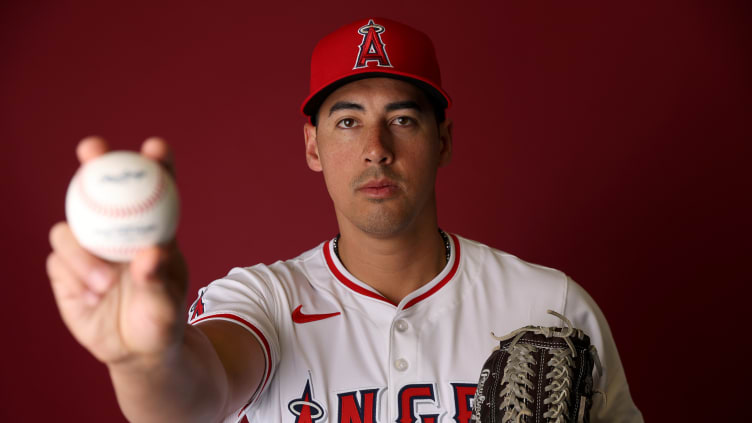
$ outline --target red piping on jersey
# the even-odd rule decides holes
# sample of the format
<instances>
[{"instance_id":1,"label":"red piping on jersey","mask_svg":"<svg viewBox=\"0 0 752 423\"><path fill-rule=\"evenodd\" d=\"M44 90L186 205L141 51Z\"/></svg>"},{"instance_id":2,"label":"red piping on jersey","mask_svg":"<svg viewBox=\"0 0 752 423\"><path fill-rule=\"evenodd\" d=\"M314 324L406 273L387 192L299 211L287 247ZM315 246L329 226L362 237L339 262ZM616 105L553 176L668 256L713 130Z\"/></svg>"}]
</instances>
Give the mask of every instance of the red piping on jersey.
<instances>
[{"instance_id":1,"label":"red piping on jersey","mask_svg":"<svg viewBox=\"0 0 752 423\"><path fill-rule=\"evenodd\" d=\"M454 234L450 234L453 240L455 248L455 259L452 267L448 274L438 283L432 288L430 290L408 302L404 307L405 310L412 306L438 291L440 289L450 280L451 280L457 271L460 260L460 248L458 239Z\"/></svg>"},{"instance_id":2,"label":"red piping on jersey","mask_svg":"<svg viewBox=\"0 0 752 423\"><path fill-rule=\"evenodd\" d=\"M266 365L264 382L256 394L262 393L270 377L272 365L271 360L271 352L269 344L267 340L260 330L256 326L245 320L233 314L216 314L199 318L191 323L192 326L202 321L218 318L224 318L236 321L236 322L240 323L253 331L262 341L266 355ZM238 416L242 415L247 408L258 395L254 394L245 406L239 411Z\"/></svg>"},{"instance_id":3,"label":"red piping on jersey","mask_svg":"<svg viewBox=\"0 0 752 423\"><path fill-rule=\"evenodd\" d=\"M323 248L326 261L331 271L339 281L349 288L363 295L392 304L396 307L397 305L388 299L367 289L363 288L349 280L347 277L338 270L332 259L329 246L331 241L327 241Z\"/></svg>"},{"instance_id":4,"label":"red piping on jersey","mask_svg":"<svg viewBox=\"0 0 752 423\"><path fill-rule=\"evenodd\" d=\"M331 271L339 281L349 288L363 295L383 301L396 306L397 304L382 296L364 288L354 283L338 270L332 258L329 248L331 241L327 241L323 248L326 261ZM460 260L460 248L458 238L453 234L449 234L453 239L455 251L455 258L451 269L447 275L430 290L411 300L404 306L403 310L409 308L433 294L439 290L455 276Z\"/></svg>"}]
</instances>

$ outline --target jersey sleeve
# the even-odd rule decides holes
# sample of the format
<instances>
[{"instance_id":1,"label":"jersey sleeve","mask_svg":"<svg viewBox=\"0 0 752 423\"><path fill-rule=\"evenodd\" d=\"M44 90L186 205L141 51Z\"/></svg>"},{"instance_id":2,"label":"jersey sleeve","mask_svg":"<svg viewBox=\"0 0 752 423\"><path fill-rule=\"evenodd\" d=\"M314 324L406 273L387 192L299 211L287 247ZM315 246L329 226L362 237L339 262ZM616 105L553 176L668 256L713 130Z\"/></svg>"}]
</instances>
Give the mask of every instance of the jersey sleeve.
<instances>
[{"instance_id":1,"label":"jersey sleeve","mask_svg":"<svg viewBox=\"0 0 752 423\"><path fill-rule=\"evenodd\" d=\"M567 277L567 289L564 315L571 320L574 326L582 330L590 336L591 342L596 348L604 371L599 377L596 372L594 380L594 388L604 394L595 394L591 414L591 422L596 423L602 422L623 423L636 423L643 422L643 417L632 400L625 374L613 337L605 317L598 306L589 294L578 284Z\"/></svg>"},{"instance_id":2,"label":"jersey sleeve","mask_svg":"<svg viewBox=\"0 0 752 423\"><path fill-rule=\"evenodd\" d=\"M280 354L279 338L276 328L277 295L272 287L273 283L267 271L255 268L234 268L224 278L216 280L199 290L198 296L188 311L188 324L197 325L209 320L224 320L241 326L260 343L265 355L265 368L262 380L248 401L239 411L237 417L242 416L249 406L261 396L268 384L276 368Z\"/></svg>"}]
</instances>

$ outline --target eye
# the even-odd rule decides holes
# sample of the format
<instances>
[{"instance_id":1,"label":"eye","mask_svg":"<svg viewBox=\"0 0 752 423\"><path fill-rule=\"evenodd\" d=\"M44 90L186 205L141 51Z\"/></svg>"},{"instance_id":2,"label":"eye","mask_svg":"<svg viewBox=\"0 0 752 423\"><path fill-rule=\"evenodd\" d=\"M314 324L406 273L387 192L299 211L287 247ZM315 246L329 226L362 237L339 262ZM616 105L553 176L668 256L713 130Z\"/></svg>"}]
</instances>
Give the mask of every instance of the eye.
<instances>
[{"instance_id":1,"label":"eye","mask_svg":"<svg viewBox=\"0 0 752 423\"><path fill-rule=\"evenodd\" d=\"M357 123L355 119L349 118L344 118L337 123L337 127L342 128L350 128L355 127Z\"/></svg>"},{"instance_id":2,"label":"eye","mask_svg":"<svg viewBox=\"0 0 752 423\"><path fill-rule=\"evenodd\" d=\"M395 125L400 126L406 126L410 125L414 123L414 119L410 117L406 116L399 116L392 120Z\"/></svg>"}]
</instances>

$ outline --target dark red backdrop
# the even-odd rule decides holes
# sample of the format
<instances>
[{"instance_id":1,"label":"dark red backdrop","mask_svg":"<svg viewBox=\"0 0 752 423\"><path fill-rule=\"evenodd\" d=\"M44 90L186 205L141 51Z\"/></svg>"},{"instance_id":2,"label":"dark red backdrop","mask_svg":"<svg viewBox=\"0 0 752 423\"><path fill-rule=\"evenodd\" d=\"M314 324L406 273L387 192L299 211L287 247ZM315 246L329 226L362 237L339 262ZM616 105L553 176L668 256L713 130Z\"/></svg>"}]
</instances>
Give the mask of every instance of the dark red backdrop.
<instances>
[{"instance_id":1,"label":"dark red backdrop","mask_svg":"<svg viewBox=\"0 0 752 423\"><path fill-rule=\"evenodd\" d=\"M104 367L96 362L68 335L57 313L44 270L49 226L62 219L65 188L77 165L73 150L78 139L93 132L108 137L115 148L136 149L144 138L157 133L174 144L184 208L178 236L191 266L191 298L198 287L236 266L288 258L335 234L335 221L321 177L305 167L299 102L306 96L308 57L316 40L339 25L370 14L402 20L430 33L436 42L446 87L456 103L448 115L455 121L455 157L439 178L440 223L444 228L501 248L528 260L565 270L590 291L610 319L635 399L649 421L721 421L736 414L732 404L744 404L738 359L748 356L748 336L735 343L740 313L748 308L749 200L750 85L749 10L739 2L480 2L398 2L311 2L294 6L285 2L219 2L220 6L118 2L49 2L44 6L5 1L0 8L0 127L3 207L2 362L0 421L122 421ZM707 394L721 393L727 407L709 406ZM712 347L716 339L728 347Z\"/></svg>"}]
</instances>

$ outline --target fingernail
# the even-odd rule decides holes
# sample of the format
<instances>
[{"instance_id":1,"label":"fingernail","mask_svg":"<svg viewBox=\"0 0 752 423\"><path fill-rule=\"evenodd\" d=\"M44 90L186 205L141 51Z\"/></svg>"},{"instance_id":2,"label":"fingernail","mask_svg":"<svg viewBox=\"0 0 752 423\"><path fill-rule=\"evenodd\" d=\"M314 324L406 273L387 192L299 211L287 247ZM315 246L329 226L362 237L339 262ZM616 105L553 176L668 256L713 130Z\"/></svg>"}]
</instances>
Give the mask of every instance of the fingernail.
<instances>
[{"instance_id":1,"label":"fingernail","mask_svg":"<svg viewBox=\"0 0 752 423\"><path fill-rule=\"evenodd\" d=\"M104 292L109 288L111 281L109 274L101 269L95 269L89 274L88 281L91 288L98 292Z\"/></svg>"}]
</instances>

